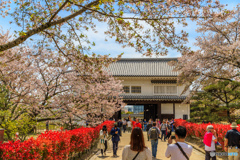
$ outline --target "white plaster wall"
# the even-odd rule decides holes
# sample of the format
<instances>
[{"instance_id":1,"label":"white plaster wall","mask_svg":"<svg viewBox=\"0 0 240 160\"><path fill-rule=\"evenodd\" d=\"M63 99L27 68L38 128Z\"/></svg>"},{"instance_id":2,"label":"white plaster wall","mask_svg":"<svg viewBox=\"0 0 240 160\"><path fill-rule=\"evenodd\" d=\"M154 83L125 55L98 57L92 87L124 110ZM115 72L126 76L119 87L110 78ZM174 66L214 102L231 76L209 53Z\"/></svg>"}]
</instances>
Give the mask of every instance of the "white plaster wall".
<instances>
[{"instance_id":1,"label":"white plaster wall","mask_svg":"<svg viewBox=\"0 0 240 160\"><path fill-rule=\"evenodd\" d=\"M189 111L190 107L189 109L189 104L187 104L175 103L175 117L176 119L181 118L183 119L183 115L185 114L188 115L188 120L190 117L190 109Z\"/></svg>"},{"instance_id":2,"label":"white plaster wall","mask_svg":"<svg viewBox=\"0 0 240 160\"><path fill-rule=\"evenodd\" d=\"M181 95L182 92L183 92L185 85L180 85L182 86L178 86L178 95ZM182 94L184 96L186 96L190 94L189 88L185 93Z\"/></svg>"},{"instance_id":3,"label":"white plaster wall","mask_svg":"<svg viewBox=\"0 0 240 160\"><path fill-rule=\"evenodd\" d=\"M143 79L139 78L137 79L121 79L124 81L121 83L125 86L141 86L141 94L139 95L156 95L158 94L154 94L154 86L158 84L154 84L151 83L151 79ZM182 92L184 88L184 86L177 86L177 95L180 95ZM167 84L165 85L171 86L176 86L176 84ZM182 95L186 95L185 96L189 94L189 90L184 94ZM125 93L128 94L132 95L132 93ZM133 93L138 95L140 94L138 93ZM159 84L159 85L163 85L165 84Z\"/></svg>"},{"instance_id":4,"label":"white plaster wall","mask_svg":"<svg viewBox=\"0 0 240 160\"><path fill-rule=\"evenodd\" d=\"M141 94L139 93L133 93L133 94L131 92L129 93L125 93L130 95L134 95L132 94L140 95L152 95L152 85L151 80L148 79L144 80L145 79L141 80L142 79L137 80L133 80L129 79L130 80L125 80L121 83L125 86L130 86L131 89L131 86L141 86Z\"/></svg>"},{"instance_id":5,"label":"white plaster wall","mask_svg":"<svg viewBox=\"0 0 240 160\"><path fill-rule=\"evenodd\" d=\"M173 114L173 103L161 103L161 114Z\"/></svg>"}]
</instances>

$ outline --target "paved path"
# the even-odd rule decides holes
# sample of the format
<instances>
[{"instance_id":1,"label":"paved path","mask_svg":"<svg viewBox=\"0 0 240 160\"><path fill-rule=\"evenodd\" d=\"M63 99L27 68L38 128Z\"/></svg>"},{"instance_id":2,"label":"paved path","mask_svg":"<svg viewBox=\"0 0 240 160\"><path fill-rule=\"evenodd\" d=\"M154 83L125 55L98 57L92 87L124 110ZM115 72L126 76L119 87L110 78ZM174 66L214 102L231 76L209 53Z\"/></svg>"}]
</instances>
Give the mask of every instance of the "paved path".
<instances>
[{"instance_id":1,"label":"paved path","mask_svg":"<svg viewBox=\"0 0 240 160\"><path fill-rule=\"evenodd\" d=\"M102 157L100 152L99 152L94 156L90 159L93 160L102 160L100 159L107 160L121 160L122 158L122 151L125 145L128 145L130 141L130 133L124 133L119 144L119 148L117 153L118 157L113 157L113 153L112 150L107 151L107 155L103 157ZM170 157L169 159L165 157L165 152L167 148L167 142L162 142L164 141L159 140L158 144L157 159L158 160L170 160ZM198 151L194 149L192 155L190 159L193 160L203 160L205 159L205 155ZM147 135L145 131L144 133L145 143L147 147L151 149L151 145L150 141L147 141Z\"/></svg>"}]
</instances>

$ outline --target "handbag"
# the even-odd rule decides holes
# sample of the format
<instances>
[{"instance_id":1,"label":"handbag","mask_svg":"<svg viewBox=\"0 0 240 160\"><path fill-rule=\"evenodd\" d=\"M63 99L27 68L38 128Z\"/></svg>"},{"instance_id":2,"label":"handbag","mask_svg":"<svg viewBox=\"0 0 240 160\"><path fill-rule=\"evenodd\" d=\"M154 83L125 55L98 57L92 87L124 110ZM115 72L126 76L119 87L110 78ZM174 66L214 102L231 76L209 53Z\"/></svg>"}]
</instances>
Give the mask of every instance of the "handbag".
<instances>
[{"instance_id":1,"label":"handbag","mask_svg":"<svg viewBox=\"0 0 240 160\"><path fill-rule=\"evenodd\" d=\"M188 157L182 148L178 143L175 143L178 147L182 153L186 158L188 160L190 159Z\"/></svg>"},{"instance_id":2,"label":"handbag","mask_svg":"<svg viewBox=\"0 0 240 160\"><path fill-rule=\"evenodd\" d=\"M138 155L140 152L138 152L133 159L134 160L135 160Z\"/></svg>"}]
</instances>

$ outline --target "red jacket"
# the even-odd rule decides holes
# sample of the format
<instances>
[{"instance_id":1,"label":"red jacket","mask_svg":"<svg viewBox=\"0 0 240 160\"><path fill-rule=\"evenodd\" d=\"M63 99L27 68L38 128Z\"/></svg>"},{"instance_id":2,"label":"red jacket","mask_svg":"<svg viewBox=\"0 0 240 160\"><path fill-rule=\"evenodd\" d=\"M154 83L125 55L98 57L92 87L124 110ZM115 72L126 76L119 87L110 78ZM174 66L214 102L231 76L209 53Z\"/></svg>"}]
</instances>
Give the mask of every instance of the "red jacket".
<instances>
[{"instance_id":1,"label":"red jacket","mask_svg":"<svg viewBox=\"0 0 240 160\"><path fill-rule=\"evenodd\" d=\"M141 123L137 122L139 123L134 122L136 121L132 121L133 128L132 129L134 129L136 127L138 127L142 129L142 127Z\"/></svg>"}]
</instances>

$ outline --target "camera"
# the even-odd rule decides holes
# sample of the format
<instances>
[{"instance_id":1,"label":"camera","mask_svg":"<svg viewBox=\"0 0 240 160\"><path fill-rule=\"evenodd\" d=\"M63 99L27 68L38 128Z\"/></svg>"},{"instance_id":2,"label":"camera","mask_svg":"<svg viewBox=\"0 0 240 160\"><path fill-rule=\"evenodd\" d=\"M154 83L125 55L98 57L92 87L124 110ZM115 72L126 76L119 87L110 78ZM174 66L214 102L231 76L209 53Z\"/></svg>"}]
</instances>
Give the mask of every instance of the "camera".
<instances>
[{"instance_id":1,"label":"camera","mask_svg":"<svg viewBox=\"0 0 240 160\"><path fill-rule=\"evenodd\" d=\"M171 139L175 139L175 131L172 131L171 134Z\"/></svg>"}]
</instances>

